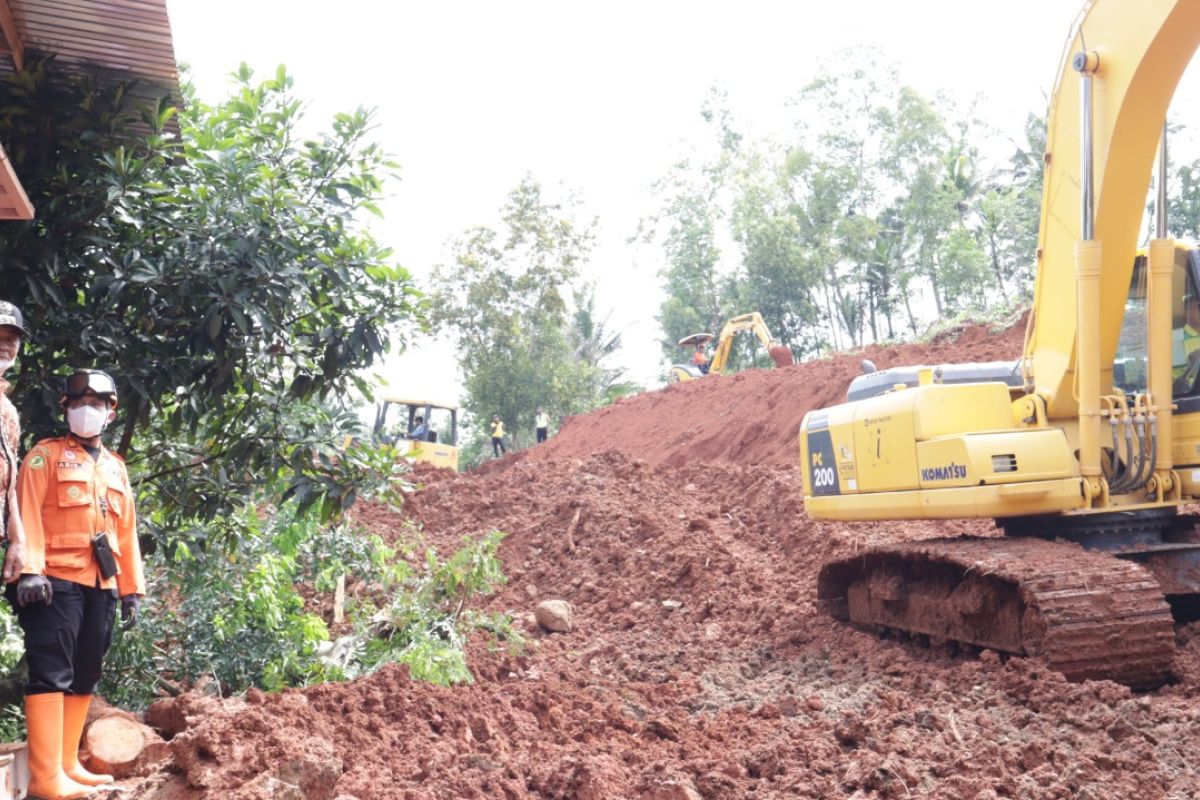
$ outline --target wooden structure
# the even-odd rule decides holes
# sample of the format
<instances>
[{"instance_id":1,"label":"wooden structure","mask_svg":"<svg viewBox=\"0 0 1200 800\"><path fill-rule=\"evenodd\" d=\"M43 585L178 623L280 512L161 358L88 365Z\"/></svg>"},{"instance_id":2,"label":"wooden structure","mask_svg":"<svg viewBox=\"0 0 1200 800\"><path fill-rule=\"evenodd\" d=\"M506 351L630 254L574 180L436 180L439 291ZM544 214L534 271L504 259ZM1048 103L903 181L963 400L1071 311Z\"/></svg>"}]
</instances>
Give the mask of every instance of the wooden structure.
<instances>
[{"instance_id":1,"label":"wooden structure","mask_svg":"<svg viewBox=\"0 0 1200 800\"><path fill-rule=\"evenodd\" d=\"M0 78L22 69L29 60L38 56L54 56L57 64L70 70L91 72L114 78L137 80L132 95L149 99L160 97L165 92L178 96L179 78L165 0L0 0ZM0 220L27 220L33 218L33 209L9 161L0 148Z\"/></svg>"}]
</instances>

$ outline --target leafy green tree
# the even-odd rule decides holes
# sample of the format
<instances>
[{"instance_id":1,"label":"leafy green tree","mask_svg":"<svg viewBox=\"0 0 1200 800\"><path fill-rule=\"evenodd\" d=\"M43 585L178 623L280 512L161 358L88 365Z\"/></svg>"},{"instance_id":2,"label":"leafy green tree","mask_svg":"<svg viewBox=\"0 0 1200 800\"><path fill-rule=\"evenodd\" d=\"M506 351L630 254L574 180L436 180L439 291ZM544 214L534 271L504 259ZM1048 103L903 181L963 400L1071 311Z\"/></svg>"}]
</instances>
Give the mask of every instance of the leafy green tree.
<instances>
[{"instance_id":1,"label":"leafy green tree","mask_svg":"<svg viewBox=\"0 0 1200 800\"><path fill-rule=\"evenodd\" d=\"M1194 240L1200 238L1200 159L1177 168L1175 191L1171 192L1169 211L1170 228L1173 235L1190 238Z\"/></svg>"},{"instance_id":2,"label":"leafy green tree","mask_svg":"<svg viewBox=\"0 0 1200 800\"><path fill-rule=\"evenodd\" d=\"M571 307L579 287L580 269L590 254L594 237L594 223L576 224L571 209L546 199L539 183L527 176L510 194L501 212L502 229L476 227L455 242L452 262L435 268L432 284L432 319L437 326L453 332L464 380L469 426L475 434L462 453L466 462L482 457L488 419L498 413L517 448L527 440L538 405L554 416L590 409L599 403L606 384L600 363L616 346L600 336L589 353L579 353L585 338L595 338L598 330L585 292L582 307ZM586 330L571 331L582 313L587 323Z\"/></svg>"},{"instance_id":3,"label":"leafy green tree","mask_svg":"<svg viewBox=\"0 0 1200 800\"><path fill-rule=\"evenodd\" d=\"M0 226L0 268L6 296L23 307L35 331L21 358L15 392L30 439L58 432L58 380L74 366L94 366L113 372L122 398L113 444L126 458L151 521L175 527L203 523L230 512L251 497L254 487L311 473L353 417L322 408L355 386L368 391L357 376L419 320L418 295L405 271L355 222L361 211L375 211L384 175L394 166L370 139L372 113L362 110L336 116L329 132L305 136L301 105L284 70L258 84L243 65L232 96L211 106L186 89L177 138L165 132L175 109L166 105L139 111L129 106L126 84L63 76L45 61L0 83L0 136L38 211L35 221Z\"/></svg>"},{"instance_id":4,"label":"leafy green tree","mask_svg":"<svg viewBox=\"0 0 1200 800\"><path fill-rule=\"evenodd\" d=\"M622 367L610 366L611 360L621 348L622 340L621 333L610 328L610 315L600 318L597 311L594 285L590 285L575 289L572 320L568 333L568 340L573 349L573 357L591 369L579 371L581 378L589 384L581 389L577 396L591 405L601 399L608 403L617 397L636 392L639 387L623 379L627 371ZM568 409L566 413L576 413L588 409L581 407Z\"/></svg>"},{"instance_id":5,"label":"leafy green tree","mask_svg":"<svg viewBox=\"0 0 1200 800\"><path fill-rule=\"evenodd\" d=\"M822 310L817 301L824 266L810 246L812 224L804 203L811 160L804 151L797 149L782 156L776 151L749 151L738 174L731 218L732 234L741 252L742 269L738 273L741 312L756 310L762 313L774 336L798 355L818 352L826 344L825 327L821 320ZM759 343L746 341L742 349L756 357L749 363L770 364Z\"/></svg>"},{"instance_id":6,"label":"leafy green tree","mask_svg":"<svg viewBox=\"0 0 1200 800\"><path fill-rule=\"evenodd\" d=\"M665 334L661 343L665 360L669 362L679 359L679 352L676 343L680 338L701 331L716 331L727 314L727 285L717 270L721 254L717 244L718 216L708 192L697 187L680 186L662 213L662 218L670 221L663 237L665 263L659 274L664 283L667 298L660 310L659 321Z\"/></svg>"}]
</instances>

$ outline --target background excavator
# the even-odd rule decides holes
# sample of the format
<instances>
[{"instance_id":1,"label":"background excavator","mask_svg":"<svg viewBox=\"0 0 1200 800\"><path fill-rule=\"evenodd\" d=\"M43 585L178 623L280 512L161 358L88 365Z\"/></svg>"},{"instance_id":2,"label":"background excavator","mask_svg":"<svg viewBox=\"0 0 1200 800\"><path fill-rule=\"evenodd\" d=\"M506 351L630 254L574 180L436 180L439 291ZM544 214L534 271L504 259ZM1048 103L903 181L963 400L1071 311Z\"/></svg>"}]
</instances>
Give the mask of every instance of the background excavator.
<instances>
[{"instance_id":1,"label":"background excavator","mask_svg":"<svg viewBox=\"0 0 1200 800\"><path fill-rule=\"evenodd\" d=\"M794 364L791 350L773 338L760 312L752 312L729 319L721 329L713 355L705 370L695 364L676 364L671 366L666 382L675 383L700 378L707 374L721 374L727 366L736 334L743 331L751 331L760 341L778 368ZM678 340L679 347L693 347L706 344L715 338L710 333L696 333Z\"/></svg>"},{"instance_id":2,"label":"background excavator","mask_svg":"<svg viewBox=\"0 0 1200 800\"><path fill-rule=\"evenodd\" d=\"M917 366L859 376L844 404L808 413L799 435L806 507L811 517L844 520L995 518L1003 536L949 538L877 547L825 565L818 579L818 600L834 615L863 627L899 630L1042 659L1071 679L1112 679L1140 688L1166 680L1175 648L1169 599L1200 595L1200 530L1179 508L1200 498L1200 341L1200 261L1196 249L1167 238L1165 117L1177 84L1200 42L1200 3L1195 0L1091 0L1078 17L1069 39L1050 106L1036 283L1023 356L1016 364ZM1159 153L1155 238L1140 252L1138 240L1157 148Z\"/></svg>"}]
</instances>

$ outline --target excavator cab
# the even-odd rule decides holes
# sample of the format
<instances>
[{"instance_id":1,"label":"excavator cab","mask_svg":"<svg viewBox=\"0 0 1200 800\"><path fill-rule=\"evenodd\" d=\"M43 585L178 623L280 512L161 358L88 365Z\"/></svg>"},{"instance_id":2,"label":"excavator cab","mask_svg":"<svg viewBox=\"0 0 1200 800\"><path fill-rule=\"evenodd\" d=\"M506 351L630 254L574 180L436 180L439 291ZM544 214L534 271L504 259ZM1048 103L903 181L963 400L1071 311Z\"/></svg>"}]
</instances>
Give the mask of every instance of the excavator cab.
<instances>
[{"instance_id":1,"label":"excavator cab","mask_svg":"<svg viewBox=\"0 0 1200 800\"><path fill-rule=\"evenodd\" d=\"M711 360L707 360L702 364L692 362L672 365L668 378L668 383L673 383L700 378L709 373ZM699 346L706 345L715 338L712 333L695 333L680 339L677 344L682 348L695 348Z\"/></svg>"}]
</instances>

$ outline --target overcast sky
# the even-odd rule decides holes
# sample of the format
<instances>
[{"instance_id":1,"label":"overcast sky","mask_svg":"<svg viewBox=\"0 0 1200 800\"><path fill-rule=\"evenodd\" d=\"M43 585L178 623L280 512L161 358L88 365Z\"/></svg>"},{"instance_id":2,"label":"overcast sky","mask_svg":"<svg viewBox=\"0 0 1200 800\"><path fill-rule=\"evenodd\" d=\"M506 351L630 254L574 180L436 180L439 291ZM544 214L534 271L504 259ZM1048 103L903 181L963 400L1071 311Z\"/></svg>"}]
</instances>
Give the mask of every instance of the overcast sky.
<instances>
[{"instance_id":1,"label":"overcast sky","mask_svg":"<svg viewBox=\"0 0 1200 800\"><path fill-rule=\"evenodd\" d=\"M189 64L201 96L213 100L229 90L228 74L243 60L264 76L286 63L315 122L360 105L378 107L378 138L403 166L376 233L420 280L447 253L446 240L476 224L493 224L505 196L527 172L548 187L566 186L582 199L585 215L599 217L600 235L591 265L601 303L626 337L622 360L636 379L650 384L660 371L657 324L659 253L627 245L639 219L655 210L648 188L692 143L705 138L698 110L714 83L726 89L740 129L751 138L780 124L787 99L841 50L864 45L898 66L903 80L929 96L943 90L965 104L978 93L987 98L982 113L1003 137L1018 139L1028 111L1043 112L1070 26L1081 0L1008 0L1001 4L960 0L867 0L767 2L623 2L402 2L271 0L168 0L178 59ZM436 347L403 358L405 367L427 371L437 387L455 382L452 356Z\"/></svg>"}]
</instances>

